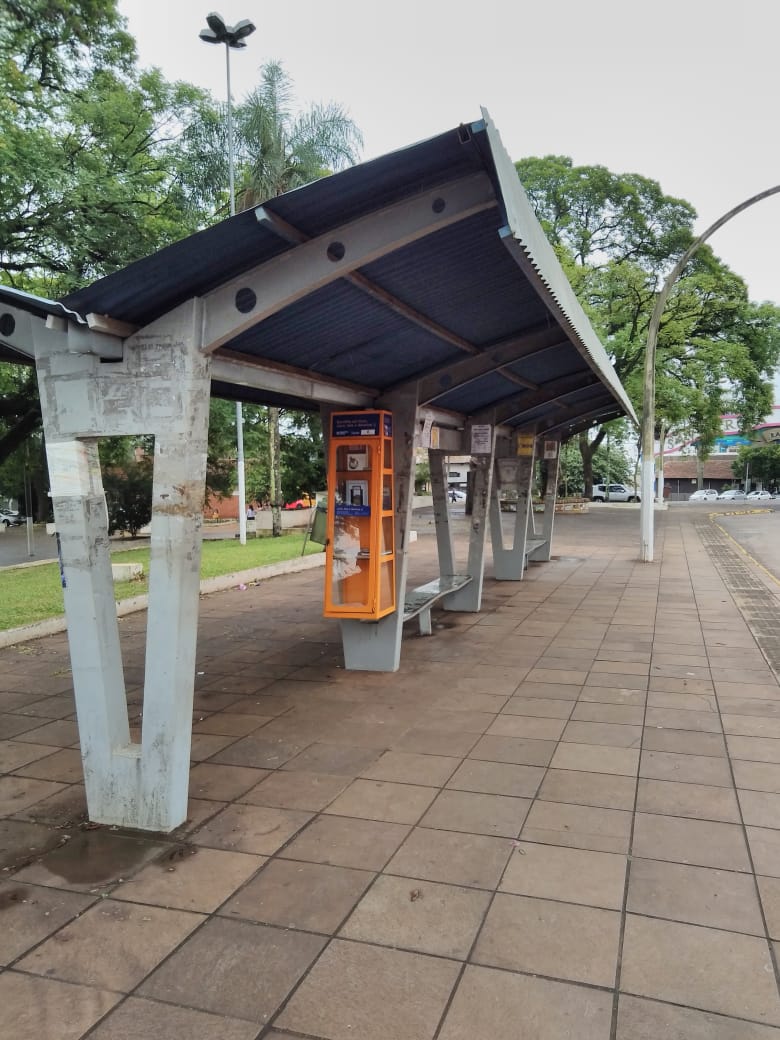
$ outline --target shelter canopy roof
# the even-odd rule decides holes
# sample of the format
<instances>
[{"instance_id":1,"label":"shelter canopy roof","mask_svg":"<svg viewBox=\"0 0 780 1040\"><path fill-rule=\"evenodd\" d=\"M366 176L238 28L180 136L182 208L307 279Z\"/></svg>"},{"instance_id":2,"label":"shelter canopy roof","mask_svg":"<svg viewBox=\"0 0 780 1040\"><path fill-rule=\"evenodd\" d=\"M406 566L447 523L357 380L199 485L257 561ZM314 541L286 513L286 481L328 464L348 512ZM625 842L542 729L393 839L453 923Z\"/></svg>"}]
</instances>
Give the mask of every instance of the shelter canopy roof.
<instances>
[{"instance_id":1,"label":"shelter canopy roof","mask_svg":"<svg viewBox=\"0 0 780 1040\"><path fill-rule=\"evenodd\" d=\"M415 382L419 402L456 426L468 417L564 436L623 413L635 418L606 353L581 308L537 220L488 114L480 120L284 194L180 241L54 303L0 290L0 308L20 308L40 317L57 314L123 340L195 296L203 300L202 349L213 354L212 391L217 396L304 408L327 402L344 407L370 406L384 393ZM11 356L32 355L32 347L0 325L0 340Z\"/></svg>"}]
</instances>

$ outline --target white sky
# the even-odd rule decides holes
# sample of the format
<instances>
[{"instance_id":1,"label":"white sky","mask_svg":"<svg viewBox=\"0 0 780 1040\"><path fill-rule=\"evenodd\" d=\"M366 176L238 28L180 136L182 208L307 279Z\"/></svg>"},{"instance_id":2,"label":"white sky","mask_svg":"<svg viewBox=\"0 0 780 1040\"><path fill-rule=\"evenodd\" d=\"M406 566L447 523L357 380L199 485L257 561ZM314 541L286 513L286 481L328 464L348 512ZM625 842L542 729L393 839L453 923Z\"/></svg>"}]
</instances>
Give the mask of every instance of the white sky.
<instances>
[{"instance_id":1,"label":"white sky","mask_svg":"<svg viewBox=\"0 0 780 1040\"><path fill-rule=\"evenodd\" d=\"M602 164L617 172L635 172L659 181L666 193L687 199L697 208L699 232L737 203L780 182L780 136L778 132L780 4L775 0L486 0L397 0L381 5L369 0L299 0L288 4L254 0L204 0L118 0L145 66L158 64L169 79L184 79L209 89L221 100L225 93L224 49L206 46L197 38L209 11L216 8L229 24L248 17L258 25L245 50L231 53L233 96L238 100L256 83L258 67L271 58L281 60L294 83L299 106L334 100L344 105L365 136L365 160L479 118L481 104L488 109L512 158L553 153L570 155L576 164ZM714 235L711 247L747 282L752 298L780 301L780 196L759 203Z\"/></svg>"}]
</instances>

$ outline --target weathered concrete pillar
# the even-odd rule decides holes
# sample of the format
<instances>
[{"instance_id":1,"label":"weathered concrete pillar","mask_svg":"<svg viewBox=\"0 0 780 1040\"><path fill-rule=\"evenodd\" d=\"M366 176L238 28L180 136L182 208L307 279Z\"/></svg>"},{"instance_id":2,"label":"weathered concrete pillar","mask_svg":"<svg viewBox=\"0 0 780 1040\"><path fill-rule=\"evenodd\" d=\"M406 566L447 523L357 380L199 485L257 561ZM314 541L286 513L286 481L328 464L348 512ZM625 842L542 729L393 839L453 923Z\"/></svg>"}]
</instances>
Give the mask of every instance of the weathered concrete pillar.
<instances>
[{"instance_id":1,"label":"weathered concrete pillar","mask_svg":"<svg viewBox=\"0 0 780 1040\"><path fill-rule=\"evenodd\" d=\"M551 547L554 525L560 458L560 442L556 440L543 440L543 456L547 463L547 476L544 494L544 513L541 528L541 543L529 553L529 560L540 562L548 562L551 557Z\"/></svg>"},{"instance_id":2,"label":"weathered concrete pillar","mask_svg":"<svg viewBox=\"0 0 780 1040\"><path fill-rule=\"evenodd\" d=\"M470 526L468 558L464 573L472 577L470 583L443 600L443 609L468 612L479 612L484 578L484 560L488 523L488 510L492 495L496 437L495 425L491 424L467 425L466 437L471 446L472 462L474 469L474 489Z\"/></svg>"},{"instance_id":3,"label":"weathered concrete pillar","mask_svg":"<svg viewBox=\"0 0 780 1040\"><path fill-rule=\"evenodd\" d=\"M527 454L504 457L497 460L500 473L502 487L516 490L517 494L515 521L511 545L505 545L498 489L492 495L490 505L491 538L494 564L494 577L498 580L522 580L526 565L526 556L529 534L533 535L532 489L534 466L533 442L527 439L521 448Z\"/></svg>"},{"instance_id":4,"label":"weathered concrete pillar","mask_svg":"<svg viewBox=\"0 0 780 1040\"><path fill-rule=\"evenodd\" d=\"M197 625L202 511L204 501L210 386L210 360L200 353L201 317L198 301L191 301L125 341L123 360L109 363L79 349L66 326L36 338L36 358L55 518L61 541L69 641L89 814L92 821L142 829L170 831L186 819ZM107 516L97 450L97 437L140 434L155 436L146 662L141 743L131 741L109 554Z\"/></svg>"}]
</instances>

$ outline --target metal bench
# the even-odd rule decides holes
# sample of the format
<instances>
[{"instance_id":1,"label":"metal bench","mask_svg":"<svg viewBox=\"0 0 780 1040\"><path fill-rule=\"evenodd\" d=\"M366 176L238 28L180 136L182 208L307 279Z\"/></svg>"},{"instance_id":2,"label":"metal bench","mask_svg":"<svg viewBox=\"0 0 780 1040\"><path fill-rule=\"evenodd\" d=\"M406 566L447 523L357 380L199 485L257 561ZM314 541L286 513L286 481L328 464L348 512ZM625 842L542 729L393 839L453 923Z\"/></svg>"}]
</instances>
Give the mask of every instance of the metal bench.
<instances>
[{"instance_id":1,"label":"metal bench","mask_svg":"<svg viewBox=\"0 0 780 1040\"><path fill-rule=\"evenodd\" d=\"M404 603L403 621L405 622L419 615L419 630L421 635L432 635L431 614L431 608L439 600L457 591L467 585L473 580L471 575L445 575L409 591Z\"/></svg>"}]
</instances>

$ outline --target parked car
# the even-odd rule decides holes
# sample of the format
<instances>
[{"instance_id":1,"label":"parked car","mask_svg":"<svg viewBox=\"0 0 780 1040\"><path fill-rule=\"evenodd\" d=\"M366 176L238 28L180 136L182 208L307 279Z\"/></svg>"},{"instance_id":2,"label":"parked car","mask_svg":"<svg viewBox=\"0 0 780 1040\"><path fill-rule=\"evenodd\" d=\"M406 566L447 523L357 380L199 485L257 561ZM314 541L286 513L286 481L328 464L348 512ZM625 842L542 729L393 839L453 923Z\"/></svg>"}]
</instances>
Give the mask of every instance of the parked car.
<instances>
[{"instance_id":1,"label":"parked car","mask_svg":"<svg viewBox=\"0 0 780 1040\"><path fill-rule=\"evenodd\" d=\"M767 490L762 489L750 492L747 496L747 500L753 501L760 500L771 500L773 495Z\"/></svg>"},{"instance_id":2,"label":"parked car","mask_svg":"<svg viewBox=\"0 0 780 1040\"><path fill-rule=\"evenodd\" d=\"M623 484L615 483L606 484L602 483L593 486L592 497L592 501L636 502L640 501L640 495L637 490L630 489Z\"/></svg>"},{"instance_id":3,"label":"parked car","mask_svg":"<svg viewBox=\"0 0 780 1040\"><path fill-rule=\"evenodd\" d=\"M21 516L18 512L0 510L0 524L7 529L12 526L19 526L24 523L25 518Z\"/></svg>"},{"instance_id":4,"label":"parked car","mask_svg":"<svg viewBox=\"0 0 780 1040\"><path fill-rule=\"evenodd\" d=\"M719 500L725 500L729 501L740 500L745 500L746 497L744 491L737 489L730 489L725 491L724 491L718 496Z\"/></svg>"},{"instance_id":5,"label":"parked car","mask_svg":"<svg viewBox=\"0 0 780 1040\"><path fill-rule=\"evenodd\" d=\"M313 499L308 494L304 494L299 498L284 504L284 510L298 510L311 507L315 504Z\"/></svg>"},{"instance_id":6,"label":"parked car","mask_svg":"<svg viewBox=\"0 0 780 1040\"><path fill-rule=\"evenodd\" d=\"M690 495L688 500L692 502L700 502L704 501L717 500L719 496L716 489L700 489Z\"/></svg>"}]
</instances>

